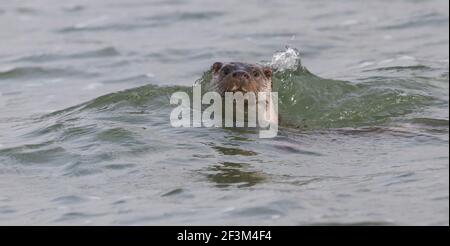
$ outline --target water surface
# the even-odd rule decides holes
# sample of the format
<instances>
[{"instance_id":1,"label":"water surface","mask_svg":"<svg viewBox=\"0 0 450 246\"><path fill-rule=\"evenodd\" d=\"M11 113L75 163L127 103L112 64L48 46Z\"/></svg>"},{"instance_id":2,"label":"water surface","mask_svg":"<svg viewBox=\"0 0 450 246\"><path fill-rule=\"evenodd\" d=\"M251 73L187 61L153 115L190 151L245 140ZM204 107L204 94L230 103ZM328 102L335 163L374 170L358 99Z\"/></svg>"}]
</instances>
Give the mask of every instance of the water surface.
<instances>
[{"instance_id":1,"label":"water surface","mask_svg":"<svg viewBox=\"0 0 450 246\"><path fill-rule=\"evenodd\" d=\"M447 1L285 1L133 1L40 1L3 2L0 12L0 225L58 225L224 225L258 224L269 225L377 224L388 225L448 225L449 212L448 91L449 87L449 14ZM275 88L279 93L283 123L276 139L261 139L254 130L200 128L172 128L169 124L169 115L173 107L168 104L171 93L188 89L195 81L207 82L209 68L214 61L242 61L268 63L279 69L274 75ZM278 57L282 54L293 54L286 46L298 48L298 57Z\"/></svg>"}]
</instances>

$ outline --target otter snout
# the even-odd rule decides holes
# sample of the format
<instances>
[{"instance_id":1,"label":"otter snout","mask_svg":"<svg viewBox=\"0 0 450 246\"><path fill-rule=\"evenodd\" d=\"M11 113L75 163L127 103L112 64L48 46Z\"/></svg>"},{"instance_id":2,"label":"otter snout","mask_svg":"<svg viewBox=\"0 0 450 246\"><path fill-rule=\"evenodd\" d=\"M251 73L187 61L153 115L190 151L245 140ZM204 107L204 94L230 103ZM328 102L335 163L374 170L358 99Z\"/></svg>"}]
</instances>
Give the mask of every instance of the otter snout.
<instances>
[{"instance_id":1,"label":"otter snout","mask_svg":"<svg viewBox=\"0 0 450 246\"><path fill-rule=\"evenodd\" d=\"M250 74L245 71L236 71L231 74L232 79L230 80L230 84L228 87L231 92L241 91L245 92L249 89L247 89L251 76L250 78Z\"/></svg>"},{"instance_id":2,"label":"otter snout","mask_svg":"<svg viewBox=\"0 0 450 246\"><path fill-rule=\"evenodd\" d=\"M245 71L236 71L232 73L232 77L240 80L249 80L250 78L250 74Z\"/></svg>"}]
</instances>

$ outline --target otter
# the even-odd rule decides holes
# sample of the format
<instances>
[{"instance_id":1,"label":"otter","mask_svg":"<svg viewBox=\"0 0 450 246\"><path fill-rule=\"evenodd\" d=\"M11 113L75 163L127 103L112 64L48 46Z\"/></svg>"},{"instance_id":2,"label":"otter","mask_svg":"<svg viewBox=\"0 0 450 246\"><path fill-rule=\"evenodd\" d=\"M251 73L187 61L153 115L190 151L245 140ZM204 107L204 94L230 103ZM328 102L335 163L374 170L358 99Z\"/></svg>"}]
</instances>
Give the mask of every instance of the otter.
<instances>
[{"instance_id":1,"label":"otter","mask_svg":"<svg viewBox=\"0 0 450 246\"><path fill-rule=\"evenodd\" d=\"M261 65L239 62L221 63L223 62L215 62L212 66L211 70L212 72L212 78L209 85L224 98L226 92L230 92L234 93L239 92L245 94L250 92L255 94L256 98L258 98L258 93L262 92L267 93L264 117L264 121L271 125L278 124L279 117L278 112L278 98L276 93L275 99L272 94L273 85L272 80L273 71L271 67Z\"/></svg>"},{"instance_id":2,"label":"otter","mask_svg":"<svg viewBox=\"0 0 450 246\"><path fill-rule=\"evenodd\" d=\"M218 93L224 96L225 92L240 92L244 93L248 92L252 92L256 94L259 92L265 92L270 93L272 90L272 68L265 66L240 62L231 62L229 63L215 62L212 67L212 76L211 85Z\"/></svg>"}]
</instances>

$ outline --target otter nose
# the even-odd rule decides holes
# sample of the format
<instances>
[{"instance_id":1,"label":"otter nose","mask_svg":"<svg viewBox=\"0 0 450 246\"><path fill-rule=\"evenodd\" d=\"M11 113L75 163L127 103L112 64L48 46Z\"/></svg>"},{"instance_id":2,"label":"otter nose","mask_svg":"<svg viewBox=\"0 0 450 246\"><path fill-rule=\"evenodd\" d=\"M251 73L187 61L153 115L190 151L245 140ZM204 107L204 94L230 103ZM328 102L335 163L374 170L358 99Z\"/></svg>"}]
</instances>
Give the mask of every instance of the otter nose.
<instances>
[{"instance_id":1,"label":"otter nose","mask_svg":"<svg viewBox=\"0 0 450 246\"><path fill-rule=\"evenodd\" d=\"M232 76L235 78L242 79L250 79L250 75L247 72L243 71L235 71L237 72L233 72Z\"/></svg>"}]
</instances>

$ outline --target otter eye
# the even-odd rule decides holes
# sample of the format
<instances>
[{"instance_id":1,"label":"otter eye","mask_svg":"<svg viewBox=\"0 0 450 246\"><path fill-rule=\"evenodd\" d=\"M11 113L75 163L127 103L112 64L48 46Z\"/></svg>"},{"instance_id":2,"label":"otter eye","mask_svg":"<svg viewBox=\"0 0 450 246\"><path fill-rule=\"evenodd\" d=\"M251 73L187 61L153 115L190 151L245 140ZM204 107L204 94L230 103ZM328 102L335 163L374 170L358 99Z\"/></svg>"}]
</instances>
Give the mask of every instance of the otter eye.
<instances>
[{"instance_id":1,"label":"otter eye","mask_svg":"<svg viewBox=\"0 0 450 246\"><path fill-rule=\"evenodd\" d=\"M230 69L227 67L223 68L223 71L222 71L224 75L228 75L230 73Z\"/></svg>"},{"instance_id":2,"label":"otter eye","mask_svg":"<svg viewBox=\"0 0 450 246\"><path fill-rule=\"evenodd\" d=\"M258 71L254 71L253 74L254 77L258 77L259 76L259 72Z\"/></svg>"}]
</instances>

